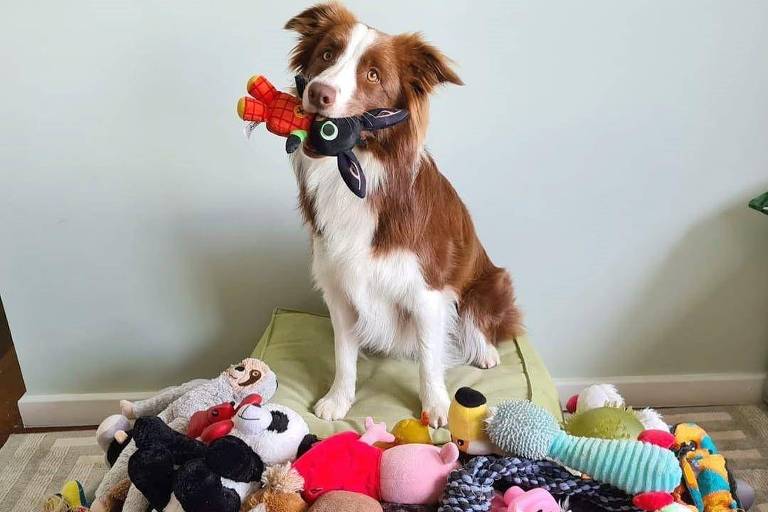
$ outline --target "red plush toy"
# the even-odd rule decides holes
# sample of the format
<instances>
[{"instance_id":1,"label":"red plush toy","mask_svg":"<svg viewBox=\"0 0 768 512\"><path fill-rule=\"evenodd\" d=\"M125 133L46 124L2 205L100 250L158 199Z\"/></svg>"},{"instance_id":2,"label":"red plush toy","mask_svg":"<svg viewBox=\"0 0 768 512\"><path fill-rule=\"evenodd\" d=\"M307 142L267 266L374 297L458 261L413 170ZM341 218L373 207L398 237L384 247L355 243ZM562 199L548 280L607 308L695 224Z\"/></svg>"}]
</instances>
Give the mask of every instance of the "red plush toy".
<instances>
[{"instance_id":1,"label":"red plush toy","mask_svg":"<svg viewBox=\"0 0 768 512\"><path fill-rule=\"evenodd\" d=\"M233 429L233 423L231 419L239 409L249 404L261 405L262 401L262 397L258 394L252 394L247 396L237 406L232 402L224 403L213 406L203 411L199 411L193 414L190 420L187 432L188 437L195 439L200 438L204 443L209 443L228 434Z\"/></svg>"},{"instance_id":2,"label":"red plush toy","mask_svg":"<svg viewBox=\"0 0 768 512\"><path fill-rule=\"evenodd\" d=\"M293 153L307 136L314 116L304 111L299 98L285 92L279 91L265 78L257 74L248 81L247 90L250 95L242 98L238 101L237 112L241 119L253 123L265 122L268 130L276 135L287 137L286 148L287 153ZM297 79L297 87L301 89L302 85Z\"/></svg>"},{"instance_id":3,"label":"red plush toy","mask_svg":"<svg viewBox=\"0 0 768 512\"><path fill-rule=\"evenodd\" d=\"M187 435L194 439L198 438L207 427L215 423L223 420L227 420L233 417L235 413L235 408L233 403L229 402L213 406L206 410L195 412L190 419L187 431Z\"/></svg>"}]
</instances>

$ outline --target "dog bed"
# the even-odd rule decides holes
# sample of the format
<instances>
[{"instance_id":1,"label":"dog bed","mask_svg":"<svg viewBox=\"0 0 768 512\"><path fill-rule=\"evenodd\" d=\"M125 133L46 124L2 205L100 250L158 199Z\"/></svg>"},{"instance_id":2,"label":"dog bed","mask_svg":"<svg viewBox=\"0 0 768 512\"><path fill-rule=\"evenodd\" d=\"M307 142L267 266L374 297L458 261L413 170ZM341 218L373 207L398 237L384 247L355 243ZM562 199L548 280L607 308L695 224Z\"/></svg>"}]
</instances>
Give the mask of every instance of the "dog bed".
<instances>
[{"instance_id":1,"label":"dog bed","mask_svg":"<svg viewBox=\"0 0 768 512\"><path fill-rule=\"evenodd\" d=\"M271 322L253 352L253 357L264 360L278 374L279 386L274 401L298 411L308 423L311 432L322 438L351 428L362 432L364 420L368 415L391 426L402 418L419 417L421 408L418 392L418 364L410 360L397 360L362 354L358 364L358 371L356 400L345 419L332 422L321 420L312 413L313 404L327 392L334 376L333 332L330 319L326 316L277 308L273 314ZM557 417L561 417L558 395L553 382L541 359L529 343L526 336L500 344L501 366L488 370L465 366L448 369L446 376L446 384L451 395L461 386L470 386L484 393L490 406L504 399L527 398L544 407ZM450 440L449 434L444 428L432 433L434 442L439 444Z\"/></svg>"}]
</instances>

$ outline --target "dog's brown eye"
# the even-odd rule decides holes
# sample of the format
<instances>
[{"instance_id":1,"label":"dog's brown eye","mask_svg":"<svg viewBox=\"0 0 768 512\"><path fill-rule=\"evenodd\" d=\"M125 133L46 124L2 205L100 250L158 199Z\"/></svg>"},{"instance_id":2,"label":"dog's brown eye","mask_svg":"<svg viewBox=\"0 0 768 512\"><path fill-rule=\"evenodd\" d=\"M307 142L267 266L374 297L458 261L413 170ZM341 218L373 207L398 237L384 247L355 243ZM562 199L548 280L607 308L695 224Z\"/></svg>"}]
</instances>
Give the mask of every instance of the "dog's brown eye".
<instances>
[{"instance_id":1,"label":"dog's brown eye","mask_svg":"<svg viewBox=\"0 0 768 512\"><path fill-rule=\"evenodd\" d=\"M367 75L367 80L370 82L375 82L373 83L379 82L380 78L379 77L379 72L374 68L372 68L368 70Z\"/></svg>"},{"instance_id":2,"label":"dog's brown eye","mask_svg":"<svg viewBox=\"0 0 768 512\"><path fill-rule=\"evenodd\" d=\"M325 50L322 55L322 59L327 62L331 60L333 58L333 54L332 51L328 50Z\"/></svg>"}]
</instances>

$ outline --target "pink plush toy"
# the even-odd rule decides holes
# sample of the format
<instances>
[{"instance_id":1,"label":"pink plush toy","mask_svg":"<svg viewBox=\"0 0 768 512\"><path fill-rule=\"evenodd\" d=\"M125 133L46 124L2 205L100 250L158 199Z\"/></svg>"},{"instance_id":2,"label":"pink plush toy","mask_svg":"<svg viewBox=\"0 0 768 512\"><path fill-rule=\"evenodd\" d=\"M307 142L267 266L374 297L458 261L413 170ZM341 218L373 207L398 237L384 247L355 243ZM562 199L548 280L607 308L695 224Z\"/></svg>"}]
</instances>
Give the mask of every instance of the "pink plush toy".
<instances>
[{"instance_id":1,"label":"pink plush toy","mask_svg":"<svg viewBox=\"0 0 768 512\"><path fill-rule=\"evenodd\" d=\"M540 488L524 491L521 488L513 486L506 491L503 496L497 494L491 505L491 512L561 512L561 507L548 491Z\"/></svg>"},{"instance_id":2,"label":"pink plush toy","mask_svg":"<svg viewBox=\"0 0 768 512\"><path fill-rule=\"evenodd\" d=\"M345 432L334 435L316 444L292 464L305 480L303 496L310 505L321 496L331 491L342 490L364 494L376 500L412 505L434 504L438 502L446 483L448 474L458 466L459 451L455 444L449 443L440 448L432 445L422 444L399 445L385 451L373 445L378 442L392 442L395 437L386 431L384 423L375 424L370 416L365 422L366 432L361 436L353 432Z\"/></svg>"},{"instance_id":3,"label":"pink plush toy","mask_svg":"<svg viewBox=\"0 0 768 512\"><path fill-rule=\"evenodd\" d=\"M448 474L458 466L459 451L457 446L453 443L448 443L440 447L424 444L413 444L399 445L384 451L381 462L380 489L382 500L388 502L415 505L422 505L438 503L446 482Z\"/></svg>"}]
</instances>

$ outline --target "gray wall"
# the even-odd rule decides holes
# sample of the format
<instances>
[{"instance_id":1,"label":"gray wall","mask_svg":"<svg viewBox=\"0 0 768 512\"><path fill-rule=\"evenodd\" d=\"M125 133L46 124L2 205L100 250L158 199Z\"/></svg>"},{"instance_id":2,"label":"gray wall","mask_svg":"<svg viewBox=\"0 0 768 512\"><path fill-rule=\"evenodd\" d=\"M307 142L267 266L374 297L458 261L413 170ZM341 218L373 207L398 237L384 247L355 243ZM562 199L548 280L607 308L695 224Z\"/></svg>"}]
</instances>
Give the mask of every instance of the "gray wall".
<instances>
[{"instance_id":1,"label":"gray wall","mask_svg":"<svg viewBox=\"0 0 768 512\"><path fill-rule=\"evenodd\" d=\"M768 188L768 3L760 1L712 1L463 2L397 1L348 3L368 23L390 32L420 30L458 62L466 87L446 88L435 98L429 144L439 164L466 200L491 256L513 272L532 337L556 377L764 371L768 366L768 219L744 208L749 197ZM47 393L149 390L190 376L207 375L251 350L275 305L322 311L322 302L309 283L307 238L295 207L295 185L279 139L260 130L247 142L233 108L251 73L264 72L282 87L291 83L285 60L293 39L280 28L305 2L196 1L2 2L0 25L0 289L30 393Z\"/></svg>"}]
</instances>

